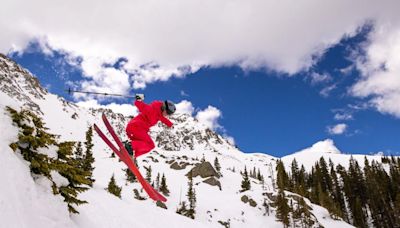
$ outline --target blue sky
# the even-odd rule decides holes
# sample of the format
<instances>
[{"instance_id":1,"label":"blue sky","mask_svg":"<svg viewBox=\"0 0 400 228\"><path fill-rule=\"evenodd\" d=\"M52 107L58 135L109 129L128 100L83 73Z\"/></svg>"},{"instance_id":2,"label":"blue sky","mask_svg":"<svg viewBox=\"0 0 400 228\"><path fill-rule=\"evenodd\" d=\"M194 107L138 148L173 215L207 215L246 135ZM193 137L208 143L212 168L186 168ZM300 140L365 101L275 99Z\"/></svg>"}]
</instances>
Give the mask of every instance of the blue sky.
<instances>
[{"instance_id":1,"label":"blue sky","mask_svg":"<svg viewBox=\"0 0 400 228\"><path fill-rule=\"evenodd\" d=\"M370 107L363 107L364 100L352 97L348 93L349 88L360 76L357 70L352 69L353 64L349 57L352 50L356 49L365 39L369 32L368 27L355 36L350 38L344 39L338 44L330 48L311 69L291 76L267 70L245 71L237 66L212 68L205 67L196 72L183 78L173 78L167 81L151 83L144 89L131 89L129 94L140 93L145 93L147 101L158 99L168 99L178 102L182 100L189 100L197 110L203 110L210 105L220 110L223 115L216 120L223 127L216 130L234 138L238 147L246 152L263 152L277 156L283 156L307 147L318 141L328 138L333 139L337 147L344 152L368 154L381 151L387 154L398 154L400 146L399 133L400 120L392 116L380 113ZM69 87L67 81L77 81L82 80L82 73L80 69L69 64L64 53L55 51L50 55L46 55L38 44L33 42L23 54L11 54L12 58L33 73L49 91L64 97L69 100L75 100L63 90ZM337 134L330 132L329 128L339 124L346 124L346 130ZM112 102L121 103L129 103L130 99L101 100L102 105ZM314 78L310 75L318 75L320 80ZM336 115L343 118L335 118Z\"/></svg>"},{"instance_id":2,"label":"blue sky","mask_svg":"<svg viewBox=\"0 0 400 228\"><path fill-rule=\"evenodd\" d=\"M239 148L246 152L263 152L278 156L282 156L308 147L317 142L328 138L332 139L340 150L347 153L373 153L398 154L400 150L400 28L399 1L386 0L380 1L367 0L341 1L294 1L254 0L242 1L220 0L189 1L183 0L163 1L158 0L144 1L120 0L119 4L106 0L99 4L88 1L83 4L77 1L69 1L62 4L49 0L34 2L15 0L5 2L0 9L0 20L13 22L0 24L0 52L7 54L38 77L43 85L51 92L88 106L110 105L122 112L131 112L130 100L96 98L88 96L70 96L63 91L68 87L87 91L124 94L145 93L147 101L158 99L170 99L178 103L182 111L188 112L226 137L234 140Z\"/></svg>"}]
</instances>

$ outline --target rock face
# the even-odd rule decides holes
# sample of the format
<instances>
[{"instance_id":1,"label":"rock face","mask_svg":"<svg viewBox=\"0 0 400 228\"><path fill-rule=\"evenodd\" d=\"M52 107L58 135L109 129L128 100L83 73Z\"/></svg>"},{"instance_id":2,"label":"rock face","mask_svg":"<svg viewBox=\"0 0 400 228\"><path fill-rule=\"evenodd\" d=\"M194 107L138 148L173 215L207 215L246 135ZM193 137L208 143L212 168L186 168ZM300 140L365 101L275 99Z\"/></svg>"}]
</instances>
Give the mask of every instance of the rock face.
<instances>
[{"instance_id":1,"label":"rock face","mask_svg":"<svg viewBox=\"0 0 400 228\"><path fill-rule=\"evenodd\" d=\"M219 178L220 176L211 164L210 162L203 162L195 165L195 167L190 171L186 175L187 177L190 172L192 172L193 177L200 176L203 178L214 177L215 177Z\"/></svg>"},{"instance_id":2,"label":"rock face","mask_svg":"<svg viewBox=\"0 0 400 228\"><path fill-rule=\"evenodd\" d=\"M189 163L185 162L181 163L183 162L177 163L179 162L173 162L170 167L171 169L180 170L185 169Z\"/></svg>"},{"instance_id":3,"label":"rock face","mask_svg":"<svg viewBox=\"0 0 400 228\"><path fill-rule=\"evenodd\" d=\"M257 205L257 203L252 199L245 195L244 195L241 197L241 201L245 203L245 204L248 203L251 205L249 206L256 207Z\"/></svg>"},{"instance_id":4,"label":"rock face","mask_svg":"<svg viewBox=\"0 0 400 228\"><path fill-rule=\"evenodd\" d=\"M218 186L221 191L222 189L220 181L218 181L215 177L211 177L209 178L204 181L203 182L208 184L212 186Z\"/></svg>"}]
</instances>

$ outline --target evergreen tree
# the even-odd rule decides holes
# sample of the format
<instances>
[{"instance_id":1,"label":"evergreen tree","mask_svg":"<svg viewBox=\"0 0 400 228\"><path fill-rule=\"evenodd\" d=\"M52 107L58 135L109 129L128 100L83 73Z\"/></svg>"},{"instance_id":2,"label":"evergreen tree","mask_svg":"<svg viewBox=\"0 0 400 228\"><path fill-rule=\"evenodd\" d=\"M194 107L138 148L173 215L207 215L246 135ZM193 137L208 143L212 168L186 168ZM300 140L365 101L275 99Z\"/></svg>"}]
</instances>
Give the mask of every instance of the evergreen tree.
<instances>
[{"instance_id":1,"label":"evergreen tree","mask_svg":"<svg viewBox=\"0 0 400 228\"><path fill-rule=\"evenodd\" d=\"M184 201L180 203L180 207L178 207L176 212L177 214L186 215L186 214L188 210L186 204L186 202Z\"/></svg>"},{"instance_id":2,"label":"evergreen tree","mask_svg":"<svg viewBox=\"0 0 400 228\"><path fill-rule=\"evenodd\" d=\"M309 207L306 203L304 199L304 198L301 197L297 203L297 207L294 213L292 214L296 214L297 218L298 216L301 224L301 227L305 227L308 228L313 226L314 222L312 219L312 215L309 209Z\"/></svg>"},{"instance_id":3,"label":"evergreen tree","mask_svg":"<svg viewBox=\"0 0 400 228\"><path fill-rule=\"evenodd\" d=\"M221 171L221 167L219 162L218 157L215 157L214 163L215 169L218 171L216 172L220 172Z\"/></svg>"},{"instance_id":4,"label":"evergreen tree","mask_svg":"<svg viewBox=\"0 0 400 228\"><path fill-rule=\"evenodd\" d=\"M125 173L126 181L129 183L133 183L137 181L136 177L129 168L124 168L126 169L123 169Z\"/></svg>"},{"instance_id":5,"label":"evergreen tree","mask_svg":"<svg viewBox=\"0 0 400 228\"><path fill-rule=\"evenodd\" d=\"M160 192L167 196L168 196L170 191L169 191L166 181L165 175L163 173L161 180L160 188Z\"/></svg>"},{"instance_id":6,"label":"evergreen tree","mask_svg":"<svg viewBox=\"0 0 400 228\"><path fill-rule=\"evenodd\" d=\"M284 189L279 189L278 194L275 205L276 205L276 215L277 221L279 221L283 223L284 227L288 227L289 225L289 218L290 208L288 204L288 201L283 190Z\"/></svg>"},{"instance_id":7,"label":"evergreen tree","mask_svg":"<svg viewBox=\"0 0 400 228\"><path fill-rule=\"evenodd\" d=\"M254 166L253 169L251 176L252 178L256 179L256 169Z\"/></svg>"},{"instance_id":8,"label":"evergreen tree","mask_svg":"<svg viewBox=\"0 0 400 228\"><path fill-rule=\"evenodd\" d=\"M78 194L88 189L88 188L84 186L90 183L87 178L88 173L83 170L80 153L78 144L76 154L74 154L74 142L63 142L57 143L57 136L47 133L48 129L44 127L44 123L41 118L40 118L33 113L27 110L23 110L19 112L9 107L6 108L10 114L13 121L18 127L20 130L18 137L18 141L11 144L10 147L15 151L19 151L25 160L29 161L31 172L36 175L42 175L49 179L53 184L52 189L54 194L60 194L64 199L68 206L69 211L72 213L79 213L73 205L79 205L87 202L77 198ZM56 186L61 183L55 183L50 174L53 171L57 172L68 180L68 185ZM50 146L58 147L57 157L51 157L38 151L42 148L50 148Z\"/></svg>"},{"instance_id":9,"label":"evergreen tree","mask_svg":"<svg viewBox=\"0 0 400 228\"><path fill-rule=\"evenodd\" d=\"M160 188L160 173L157 173L157 175L155 183L155 187L158 191Z\"/></svg>"},{"instance_id":10,"label":"evergreen tree","mask_svg":"<svg viewBox=\"0 0 400 228\"><path fill-rule=\"evenodd\" d=\"M251 185L247 171L246 165L243 173L243 175L242 173L243 179L241 184L241 188L243 188L239 191L243 192L251 189Z\"/></svg>"},{"instance_id":11,"label":"evergreen tree","mask_svg":"<svg viewBox=\"0 0 400 228\"><path fill-rule=\"evenodd\" d=\"M269 217L270 212L269 205L266 200L265 198L264 201L262 205L265 209L265 211L264 215L268 215Z\"/></svg>"},{"instance_id":12,"label":"evergreen tree","mask_svg":"<svg viewBox=\"0 0 400 228\"><path fill-rule=\"evenodd\" d=\"M302 165L298 173L298 179L297 188L295 188L295 192L303 196L308 196L307 191L307 187L306 183L307 177L304 165Z\"/></svg>"},{"instance_id":13,"label":"evergreen tree","mask_svg":"<svg viewBox=\"0 0 400 228\"><path fill-rule=\"evenodd\" d=\"M263 181L264 178L261 174L260 169L258 169L257 174L257 180L262 181Z\"/></svg>"},{"instance_id":14,"label":"evergreen tree","mask_svg":"<svg viewBox=\"0 0 400 228\"><path fill-rule=\"evenodd\" d=\"M146 168L145 166L146 172L146 178L145 178L148 183L151 183L152 179L152 171L151 166L150 166Z\"/></svg>"},{"instance_id":15,"label":"evergreen tree","mask_svg":"<svg viewBox=\"0 0 400 228\"><path fill-rule=\"evenodd\" d=\"M66 186L60 186L57 191L64 197L64 201L68 204L68 208L71 213L79 213L72 205L79 205L87 202L81 200L77 198L78 193L85 191L89 188L83 185L89 186L90 184L89 173L81 168L82 164L80 160L75 159L73 155L74 142L63 142L58 145L59 149L57 152L58 158L54 163L54 168L64 177L68 180L69 184Z\"/></svg>"},{"instance_id":16,"label":"evergreen tree","mask_svg":"<svg viewBox=\"0 0 400 228\"><path fill-rule=\"evenodd\" d=\"M187 212L186 216L193 219L195 218L196 210L195 212L196 204L196 195L195 190L193 187L193 176L191 171L188 176L188 180L189 180L188 186L189 186L187 195L189 203L189 208Z\"/></svg>"},{"instance_id":17,"label":"evergreen tree","mask_svg":"<svg viewBox=\"0 0 400 228\"><path fill-rule=\"evenodd\" d=\"M30 163L30 171L34 174L43 175L50 179L50 172L52 169L52 159L46 155L41 153L38 153L38 149L43 148L48 148L49 145L56 145L56 136L46 132L48 129L44 127L44 124L41 119L31 112L27 110L23 110L19 112L9 107L6 108L10 114L13 121L19 128L18 141L9 145L14 151L19 150L23 158Z\"/></svg>"},{"instance_id":18,"label":"evergreen tree","mask_svg":"<svg viewBox=\"0 0 400 228\"><path fill-rule=\"evenodd\" d=\"M110 193L118 197L119 198L121 198L121 195L122 187L119 187L116 183L114 176L114 173L111 178L107 188L106 190Z\"/></svg>"},{"instance_id":19,"label":"evergreen tree","mask_svg":"<svg viewBox=\"0 0 400 228\"><path fill-rule=\"evenodd\" d=\"M291 167L291 177L289 190L290 188L293 192L294 191L299 188L300 183L299 182L299 169L298 164L295 158L292 160Z\"/></svg>"},{"instance_id":20,"label":"evergreen tree","mask_svg":"<svg viewBox=\"0 0 400 228\"><path fill-rule=\"evenodd\" d=\"M93 178L94 163L95 159L94 160L92 149L94 145L93 146L92 139L93 135L93 131L92 127L89 127L86 133L86 139L85 143L86 151L84 155L83 169L87 172L89 177L90 183L89 185L92 186L95 180Z\"/></svg>"},{"instance_id":21,"label":"evergreen tree","mask_svg":"<svg viewBox=\"0 0 400 228\"><path fill-rule=\"evenodd\" d=\"M277 174L277 184L279 189L288 189L289 185L289 178L287 173L286 173L284 165L282 161L280 160L278 160L277 163L277 168L276 166Z\"/></svg>"}]
</instances>

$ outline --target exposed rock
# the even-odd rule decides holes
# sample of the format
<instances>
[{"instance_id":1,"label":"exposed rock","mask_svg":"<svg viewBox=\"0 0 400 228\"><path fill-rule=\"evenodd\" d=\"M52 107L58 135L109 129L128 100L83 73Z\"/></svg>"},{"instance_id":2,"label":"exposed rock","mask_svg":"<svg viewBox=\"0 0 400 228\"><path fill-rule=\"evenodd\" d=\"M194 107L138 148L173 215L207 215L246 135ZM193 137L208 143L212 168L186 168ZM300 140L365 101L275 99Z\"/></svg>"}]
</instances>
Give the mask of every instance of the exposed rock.
<instances>
[{"instance_id":1,"label":"exposed rock","mask_svg":"<svg viewBox=\"0 0 400 228\"><path fill-rule=\"evenodd\" d=\"M211 164L210 162L204 162L196 164L194 168L192 168L186 176L188 176L191 171L193 176L193 177L200 176L203 178L211 177L215 177L219 178L220 177L219 175Z\"/></svg>"},{"instance_id":2,"label":"exposed rock","mask_svg":"<svg viewBox=\"0 0 400 228\"><path fill-rule=\"evenodd\" d=\"M241 197L241 201L245 203L248 203L249 201L249 200L248 196L244 195Z\"/></svg>"},{"instance_id":3,"label":"exposed rock","mask_svg":"<svg viewBox=\"0 0 400 228\"><path fill-rule=\"evenodd\" d=\"M218 186L221 191L222 189L221 185L220 180L219 182L216 178L215 180L215 177L212 177L208 178L209 179L203 181L203 182L208 184L212 186Z\"/></svg>"},{"instance_id":4,"label":"exposed rock","mask_svg":"<svg viewBox=\"0 0 400 228\"><path fill-rule=\"evenodd\" d=\"M188 163L184 163L181 165L177 163L179 162L173 162L175 163L171 164L170 168L172 169L179 170L185 169Z\"/></svg>"},{"instance_id":5,"label":"exposed rock","mask_svg":"<svg viewBox=\"0 0 400 228\"><path fill-rule=\"evenodd\" d=\"M250 206L255 207L257 206L257 204L253 199L249 199L249 202Z\"/></svg>"},{"instance_id":6,"label":"exposed rock","mask_svg":"<svg viewBox=\"0 0 400 228\"><path fill-rule=\"evenodd\" d=\"M257 205L257 203L251 198L246 195L244 195L241 197L241 201L245 203L245 204L248 203L251 205L249 206L256 207Z\"/></svg>"}]
</instances>

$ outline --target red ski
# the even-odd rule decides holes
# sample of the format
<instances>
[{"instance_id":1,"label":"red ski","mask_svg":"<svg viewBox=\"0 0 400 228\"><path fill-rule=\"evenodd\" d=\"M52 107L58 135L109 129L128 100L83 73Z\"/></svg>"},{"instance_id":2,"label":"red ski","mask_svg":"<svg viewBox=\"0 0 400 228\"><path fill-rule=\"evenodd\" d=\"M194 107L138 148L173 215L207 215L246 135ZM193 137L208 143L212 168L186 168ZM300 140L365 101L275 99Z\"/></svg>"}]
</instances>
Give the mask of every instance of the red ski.
<instances>
[{"instance_id":1,"label":"red ski","mask_svg":"<svg viewBox=\"0 0 400 228\"><path fill-rule=\"evenodd\" d=\"M142 186L151 199L155 201L161 201L166 203L167 199L153 188L143 177L138 169L134 163L131 159L129 155L118 136L116 134L113 128L104 114L102 116L103 121L114 140L117 144L119 148L118 150L114 145L107 137L98 127L95 123L94 126L95 130L98 134L103 140L122 161L127 165L130 170L137 178L139 182Z\"/></svg>"}]
</instances>

